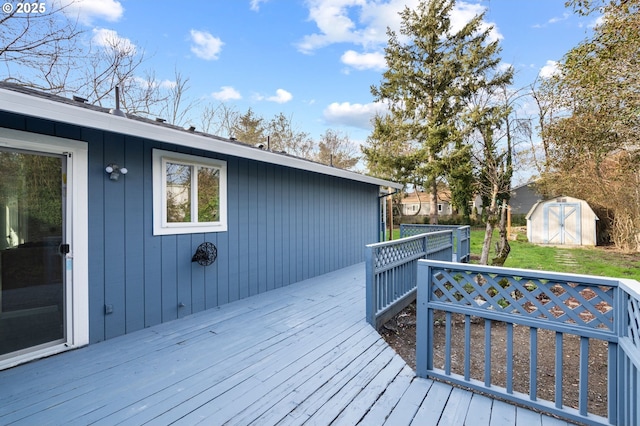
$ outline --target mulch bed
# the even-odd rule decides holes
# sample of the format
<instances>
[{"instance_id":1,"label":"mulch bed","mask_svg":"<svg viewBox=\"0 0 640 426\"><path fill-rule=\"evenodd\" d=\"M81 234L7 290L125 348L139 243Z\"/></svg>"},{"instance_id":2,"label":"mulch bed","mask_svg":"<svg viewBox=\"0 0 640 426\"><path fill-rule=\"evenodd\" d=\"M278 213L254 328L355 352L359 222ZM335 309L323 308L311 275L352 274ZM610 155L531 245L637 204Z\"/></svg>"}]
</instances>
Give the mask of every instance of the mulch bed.
<instances>
[{"instance_id":1,"label":"mulch bed","mask_svg":"<svg viewBox=\"0 0 640 426\"><path fill-rule=\"evenodd\" d=\"M607 342L591 339L589 346L589 373L588 400L589 412L607 417ZM411 367L415 369L416 310L414 302L381 328L381 335ZM538 349L537 390L539 399L555 401L555 332L539 329L537 343ZM578 336L565 334L563 348L563 405L578 408L579 388L579 368L580 340ZM515 325L514 330L513 383L515 391L528 394L530 377L529 372L529 355L530 347L529 328ZM506 342L506 327L504 323L493 321L491 327L491 336L493 341L491 372L492 383L498 386L506 387L506 346L500 342ZM471 343L473 350L471 356L471 375L473 379L484 380L484 341L485 329L484 320L471 322ZM453 318L451 363L453 373L464 374L464 317L456 314ZM438 368L444 368L444 345L445 327L444 313L437 313L435 317L436 331L434 351L434 365Z\"/></svg>"}]
</instances>

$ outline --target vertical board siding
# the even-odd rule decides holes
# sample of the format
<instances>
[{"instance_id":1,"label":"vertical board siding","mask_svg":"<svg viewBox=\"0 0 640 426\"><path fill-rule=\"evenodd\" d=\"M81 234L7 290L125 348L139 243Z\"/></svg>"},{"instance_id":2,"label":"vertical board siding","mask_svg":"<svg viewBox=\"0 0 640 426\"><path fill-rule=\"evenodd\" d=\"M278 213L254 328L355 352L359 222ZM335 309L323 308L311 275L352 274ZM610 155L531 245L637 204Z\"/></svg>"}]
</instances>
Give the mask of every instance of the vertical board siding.
<instances>
[{"instance_id":1,"label":"vertical board siding","mask_svg":"<svg viewBox=\"0 0 640 426\"><path fill-rule=\"evenodd\" d=\"M162 323L162 271L160 265L162 253L162 240L159 238L150 238L153 222L152 175L150 171L152 168L152 160L151 155L143 155L143 171L144 189L143 193L144 205L144 228L142 232L144 240L144 305L142 309L144 312L145 328ZM150 153L153 146L152 141L144 141L144 153ZM141 308L137 305L135 308Z\"/></svg>"},{"instance_id":2,"label":"vertical board siding","mask_svg":"<svg viewBox=\"0 0 640 426\"><path fill-rule=\"evenodd\" d=\"M124 240L125 246L125 271L126 329L127 333L145 328L145 313L143 308L145 296L144 285L144 191L145 186L143 169L137 168L126 175L124 182L125 197L124 201L127 212L125 217L124 230L126 236ZM133 164L144 164L144 141L140 139L130 139L125 146L124 159L122 166L126 167L129 162Z\"/></svg>"},{"instance_id":3,"label":"vertical board siding","mask_svg":"<svg viewBox=\"0 0 640 426\"><path fill-rule=\"evenodd\" d=\"M104 340L105 330L105 268L104 221L104 204L105 196L103 183L104 179L104 166L99 167L95 166L104 164L103 142L103 133L89 129L84 129L82 133L82 140L87 142L91 147L88 152L88 185L90 189L88 195L88 248L90 255L89 259L88 272L90 278L89 287L89 334L91 343Z\"/></svg>"},{"instance_id":4,"label":"vertical board siding","mask_svg":"<svg viewBox=\"0 0 640 426\"><path fill-rule=\"evenodd\" d=\"M217 301L215 297L216 293L215 291L210 294L207 291L205 272L207 270L195 262L190 262L190 270L192 283L192 287L189 314L199 312L205 310L207 305L216 305ZM190 261L198 246L204 242L209 241L213 243L217 246L217 242L213 240L214 235L210 234L197 234L192 236L191 245L191 249L186 253ZM212 269L213 274L217 269L217 263Z\"/></svg>"},{"instance_id":5,"label":"vertical board siding","mask_svg":"<svg viewBox=\"0 0 640 426\"><path fill-rule=\"evenodd\" d=\"M184 235L177 235L176 259L177 285L177 302L176 306L178 318L183 317L192 313L192 289L199 287L197 282L194 282L192 275L191 257L195 250L192 247L192 238L196 238L200 235ZM200 297L204 296L201 293Z\"/></svg>"},{"instance_id":6,"label":"vertical board siding","mask_svg":"<svg viewBox=\"0 0 640 426\"><path fill-rule=\"evenodd\" d=\"M104 161L99 165L88 164L90 168L102 169L102 178L101 183L104 189L104 233L120 230L122 237L118 238L104 238L105 280L104 296L106 303L113 305L113 312L105 317L105 339L125 334L126 330L125 276L125 239L123 234L125 219L125 207L124 176L117 181L110 180L103 168L110 163L115 163L119 165L124 165L124 136L108 133L104 137Z\"/></svg>"},{"instance_id":7,"label":"vertical board siding","mask_svg":"<svg viewBox=\"0 0 640 426\"><path fill-rule=\"evenodd\" d=\"M377 241L378 186L245 159L204 152L143 139L6 113L1 113L0 126L86 141L89 149L88 183L89 187L89 312L90 343L96 342L171 320L329 272L364 260L364 246ZM227 161L228 231L219 233L153 236L152 160L151 153L153 148L212 157ZM199 244L206 241L217 245L218 256L215 264L205 267L190 261ZM130 171L117 181L111 181L103 169L112 161ZM105 304L113 307L113 313L105 314Z\"/></svg>"}]
</instances>

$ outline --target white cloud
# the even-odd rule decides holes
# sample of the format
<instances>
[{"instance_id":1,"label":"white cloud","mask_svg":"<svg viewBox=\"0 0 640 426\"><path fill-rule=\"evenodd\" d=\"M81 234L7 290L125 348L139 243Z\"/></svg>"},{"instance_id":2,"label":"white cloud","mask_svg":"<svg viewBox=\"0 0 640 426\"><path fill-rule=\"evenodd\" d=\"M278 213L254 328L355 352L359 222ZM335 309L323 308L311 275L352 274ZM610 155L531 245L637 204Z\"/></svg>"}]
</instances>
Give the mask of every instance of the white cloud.
<instances>
[{"instance_id":1,"label":"white cloud","mask_svg":"<svg viewBox=\"0 0 640 426\"><path fill-rule=\"evenodd\" d=\"M176 87L178 82L165 79L159 83L159 87L163 89L172 89Z\"/></svg>"},{"instance_id":2,"label":"white cloud","mask_svg":"<svg viewBox=\"0 0 640 426\"><path fill-rule=\"evenodd\" d=\"M82 24L90 25L96 19L105 20L111 22L118 21L123 15L124 9L120 2L115 0L58 0L55 5L64 8L65 13L70 14L78 19Z\"/></svg>"},{"instance_id":3,"label":"white cloud","mask_svg":"<svg viewBox=\"0 0 640 426\"><path fill-rule=\"evenodd\" d=\"M462 2L458 2L451 14L451 30L454 34L459 31L476 16L484 12L486 8L480 4L475 4ZM489 34L488 39L491 42L503 39L503 35L499 32L495 23L484 22L480 24L480 30L484 31L493 25L493 28Z\"/></svg>"},{"instance_id":4,"label":"white cloud","mask_svg":"<svg viewBox=\"0 0 640 426\"><path fill-rule=\"evenodd\" d=\"M562 17L554 17L550 19L549 19L548 23L551 24L553 24L567 20L571 15L570 13L566 12L564 13L563 13Z\"/></svg>"},{"instance_id":5,"label":"white cloud","mask_svg":"<svg viewBox=\"0 0 640 426\"><path fill-rule=\"evenodd\" d=\"M174 88L178 84L174 81L168 80L167 79L160 81L150 80L146 78L140 77L134 77L134 81L141 87L147 89L151 87L158 87L166 90Z\"/></svg>"},{"instance_id":6,"label":"white cloud","mask_svg":"<svg viewBox=\"0 0 640 426\"><path fill-rule=\"evenodd\" d=\"M325 120L332 125L344 125L369 130L372 128L371 121L376 114L382 114L387 110L385 105L381 103L357 104L359 103L352 104L348 102L339 103L335 102L327 107L323 113Z\"/></svg>"},{"instance_id":7,"label":"white cloud","mask_svg":"<svg viewBox=\"0 0 640 426\"><path fill-rule=\"evenodd\" d=\"M546 65L541 68L539 72L539 76L542 78L549 78L559 73L560 72L559 67L559 65L557 61L549 60L547 60Z\"/></svg>"},{"instance_id":8,"label":"white cloud","mask_svg":"<svg viewBox=\"0 0 640 426\"><path fill-rule=\"evenodd\" d=\"M124 54L135 54L136 50L136 46L128 38L120 37L116 31L102 28L96 28L92 30L93 35L92 42L97 45L106 49L115 50Z\"/></svg>"},{"instance_id":9,"label":"white cloud","mask_svg":"<svg viewBox=\"0 0 640 426\"><path fill-rule=\"evenodd\" d=\"M309 0L309 20L315 22L319 32L304 36L297 46L302 53L311 53L315 50L336 43L353 43L369 49L385 44L388 40L386 29L390 28L398 32L401 22L398 13L406 7L415 8L421 0L390 0L383 2L379 0ZM482 5L463 2L458 2L451 14L452 31L458 31L476 15L481 13L486 9ZM495 27L490 35L491 41L504 38ZM491 23L484 23L481 29L487 28Z\"/></svg>"},{"instance_id":10,"label":"white cloud","mask_svg":"<svg viewBox=\"0 0 640 426\"><path fill-rule=\"evenodd\" d=\"M294 98L293 97L291 93L283 89L277 89L276 91L276 95L264 98L267 100L272 102L281 103L279 104L285 103L290 101Z\"/></svg>"},{"instance_id":11,"label":"white cloud","mask_svg":"<svg viewBox=\"0 0 640 426\"><path fill-rule=\"evenodd\" d=\"M217 92L212 93L212 97L217 100L221 101L236 100L242 99L241 94L237 90L230 86L222 86L221 89Z\"/></svg>"},{"instance_id":12,"label":"white cloud","mask_svg":"<svg viewBox=\"0 0 640 426\"><path fill-rule=\"evenodd\" d=\"M376 70L382 70L386 68L386 63L384 54L379 52L369 53L359 53L352 50L348 50L342 55L341 60L344 64L359 70L373 69Z\"/></svg>"},{"instance_id":13,"label":"white cloud","mask_svg":"<svg viewBox=\"0 0 640 426\"><path fill-rule=\"evenodd\" d=\"M198 57L205 60L213 60L218 59L218 56L224 43L218 38L205 31L191 30L190 33L192 42L191 51Z\"/></svg>"},{"instance_id":14,"label":"white cloud","mask_svg":"<svg viewBox=\"0 0 640 426\"><path fill-rule=\"evenodd\" d=\"M250 0L250 10L255 11L259 11L261 2L262 3L265 3L270 0Z\"/></svg>"}]
</instances>

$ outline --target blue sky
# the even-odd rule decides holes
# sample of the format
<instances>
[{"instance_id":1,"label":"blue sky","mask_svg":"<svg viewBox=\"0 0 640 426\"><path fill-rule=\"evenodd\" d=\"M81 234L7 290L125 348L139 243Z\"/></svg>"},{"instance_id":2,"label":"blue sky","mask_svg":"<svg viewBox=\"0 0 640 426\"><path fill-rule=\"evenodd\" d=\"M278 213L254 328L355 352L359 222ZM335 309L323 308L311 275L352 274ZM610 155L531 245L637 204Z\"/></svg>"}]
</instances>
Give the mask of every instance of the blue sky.
<instances>
[{"instance_id":1,"label":"blue sky","mask_svg":"<svg viewBox=\"0 0 640 426\"><path fill-rule=\"evenodd\" d=\"M185 2L149 0L80 0L74 6L81 23L95 42L106 35L126 39L145 52L148 60L143 69L154 69L157 79L171 83L175 68L189 78L189 96L202 104L223 102L243 113L250 107L259 115L269 119L281 112L292 119L297 130L308 132L316 141L327 128L343 132L356 144L363 143L370 132L369 120L378 107L373 101L369 86L379 84L384 65L382 53L386 40L385 28L398 28L399 20L397 12L405 6L415 5L417 0L195 0ZM517 88L531 84L540 72L549 72L568 50L586 37L594 17L582 18L565 8L563 0L482 0L458 3L452 18L453 26L460 25L474 15L487 9L486 22L495 26L493 36L501 39L503 63L515 66Z\"/></svg>"}]
</instances>

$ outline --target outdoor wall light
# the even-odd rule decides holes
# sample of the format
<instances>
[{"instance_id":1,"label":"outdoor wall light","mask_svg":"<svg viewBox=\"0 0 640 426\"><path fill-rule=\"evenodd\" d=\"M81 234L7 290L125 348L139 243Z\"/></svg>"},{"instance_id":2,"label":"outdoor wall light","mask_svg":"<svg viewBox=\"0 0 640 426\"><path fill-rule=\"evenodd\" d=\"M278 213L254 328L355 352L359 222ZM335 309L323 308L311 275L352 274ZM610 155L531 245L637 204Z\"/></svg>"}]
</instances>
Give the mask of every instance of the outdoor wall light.
<instances>
[{"instance_id":1,"label":"outdoor wall light","mask_svg":"<svg viewBox=\"0 0 640 426\"><path fill-rule=\"evenodd\" d=\"M106 173L108 173L111 180L118 180L121 174L124 175L128 173L128 170L124 167L120 167L116 164L114 163L110 163L105 169Z\"/></svg>"}]
</instances>

